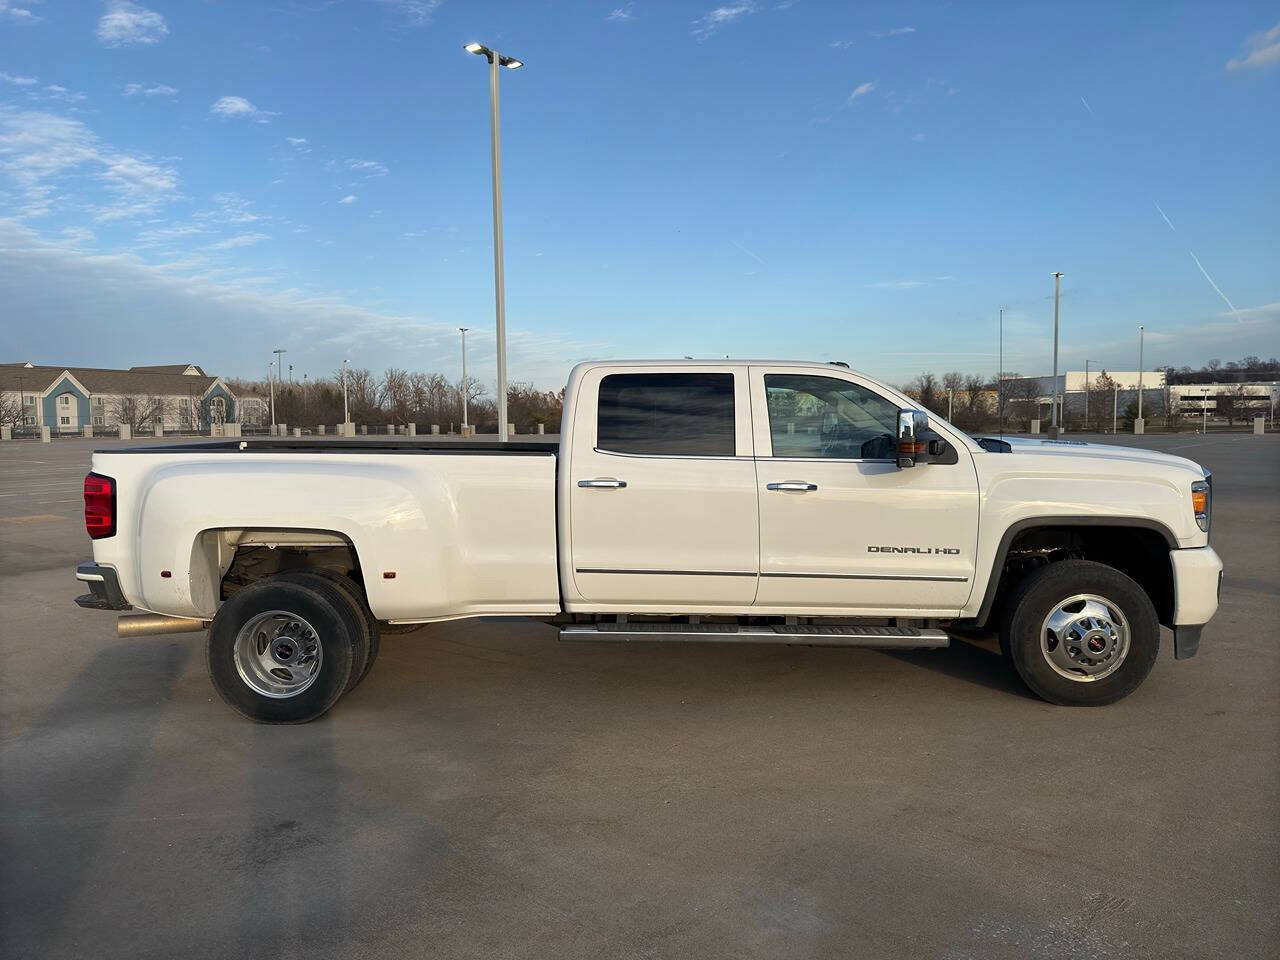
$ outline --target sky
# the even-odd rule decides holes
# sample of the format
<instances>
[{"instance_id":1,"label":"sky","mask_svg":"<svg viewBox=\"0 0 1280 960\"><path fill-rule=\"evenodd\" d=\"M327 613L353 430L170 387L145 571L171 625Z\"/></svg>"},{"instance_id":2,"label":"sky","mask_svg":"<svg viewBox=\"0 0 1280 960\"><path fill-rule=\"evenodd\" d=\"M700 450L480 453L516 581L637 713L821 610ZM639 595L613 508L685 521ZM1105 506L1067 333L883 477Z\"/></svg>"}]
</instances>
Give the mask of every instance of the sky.
<instances>
[{"instance_id":1,"label":"sky","mask_svg":"<svg viewBox=\"0 0 1280 960\"><path fill-rule=\"evenodd\" d=\"M391 366L459 375L459 326L468 327L468 373L495 382L488 67L461 47L476 39L526 63L501 75L509 377L557 390L572 364L583 359L684 356L839 360L898 385L924 370L995 374L1003 320L1004 370L1046 375L1052 362L1053 271L1062 271L1060 365L1136 369L1139 324L1146 326L1146 367L1280 354L1280 9L1273 3L1076 4L1047 13L1040 4L824 3L814 0L467 2L460 0L0 1L0 360L102 366L194 361L223 376L265 377L273 348L285 348L296 377L329 375L344 360L379 371Z\"/></svg>"}]
</instances>

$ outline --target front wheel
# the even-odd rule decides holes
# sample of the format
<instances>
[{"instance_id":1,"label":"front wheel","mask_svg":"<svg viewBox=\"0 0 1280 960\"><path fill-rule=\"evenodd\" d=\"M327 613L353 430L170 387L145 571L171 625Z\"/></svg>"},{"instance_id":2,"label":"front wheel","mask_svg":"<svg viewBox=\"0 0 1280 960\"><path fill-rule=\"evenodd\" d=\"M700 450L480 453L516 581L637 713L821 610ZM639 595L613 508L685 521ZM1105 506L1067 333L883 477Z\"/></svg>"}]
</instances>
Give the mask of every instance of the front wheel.
<instances>
[{"instance_id":1,"label":"front wheel","mask_svg":"<svg viewBox=\"0 0 1280 960\"><path fill-rule=\"evenodd\" d=\"M1149 674L1159 651L1159 622L1149 596L1134 580L1118 570L1093 561L1069 560L1046 565L1020 582L1007 602L1000 630L1002 649L1027 686L1041 698L1059 705L1099 706L1116 702L1135 690Z\"/></svg>"},{"instance_id":2,"label":"front wheel","mask_svg":"<svg viewBox=\"0 0 1280 960\"><path fill-rule=\"evenodd\" d=\"M319 577L303 583L282 577L264 580L238 591L221 606L211 625L206 646L207 662L212 682L223 700L245 717L264 723L302 723L315 719L330 709L346 690L353 670L363 669L362 637L353 634L341 592Z\"/></svg>"}]
</instances>

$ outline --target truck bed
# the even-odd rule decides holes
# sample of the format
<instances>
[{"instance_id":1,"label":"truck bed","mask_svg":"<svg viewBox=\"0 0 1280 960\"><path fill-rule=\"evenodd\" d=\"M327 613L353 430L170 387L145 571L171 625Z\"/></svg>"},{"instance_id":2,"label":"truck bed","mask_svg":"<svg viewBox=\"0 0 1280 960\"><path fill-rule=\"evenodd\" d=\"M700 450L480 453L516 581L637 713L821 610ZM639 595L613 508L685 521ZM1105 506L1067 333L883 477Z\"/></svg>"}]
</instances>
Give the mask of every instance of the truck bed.
<instances>
[{"instance_id":1,"label":"truck bed","mask_svg":"<svg viewBox=\"0 0 1280 960\"><path fill-rule=\"evenodd\" d=\"M218 440L175 444L159 444L136 447L102 449L94 452L103 454L264 453L280 454L292 452L350 454L375 453L467 455L472 454L500 454L520 456L556 454L560 448L557 440L513 439L505 443L497 440L441 439L432 437L372 438L347 439L335 437L328 439L317 437L306 438L268 437Z\"/></svg>"}]
</instances>

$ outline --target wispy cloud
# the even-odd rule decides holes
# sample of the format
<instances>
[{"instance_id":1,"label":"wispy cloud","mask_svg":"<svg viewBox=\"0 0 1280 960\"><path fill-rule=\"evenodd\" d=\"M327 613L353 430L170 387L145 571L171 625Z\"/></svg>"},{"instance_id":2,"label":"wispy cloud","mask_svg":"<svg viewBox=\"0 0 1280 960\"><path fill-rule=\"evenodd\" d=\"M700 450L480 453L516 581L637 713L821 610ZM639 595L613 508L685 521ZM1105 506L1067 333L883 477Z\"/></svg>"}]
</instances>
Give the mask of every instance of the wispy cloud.
<instances>
[{"instance_id":1,"label":"wispy cloud","mask_svg":"<svg viewBox=\"0 0 1280 960\"><path fill-rule=\"evenodd\" d=\"M81 121L41 111L19 110L0 105L0 172L10 180L25 201L20 213L28 218L50 214L55 206L79 208L102 220L122 219L151 213L177 195L178 174L170 164L146 156L112 149ZM106 195L89 195L95 186Z\"/></svg>"},{"instance_id":2,"label":"wispy cloud","mask_svg":"<svg viewBox=\"0 0 1280 960\"><path fill-rule=\"evenodd\" d=\"M754 0L737 0L739 1L712 9L692 23L691 35L700 42L710 38L721 28L755 12L758 8Z\"/></svg>"},{"instance_id":3,"label":"wispy cloud","mask_svg":"<svg viewBox=\"0 0 1280 960\"><path fill-rule=\"evenodd\" d=\"M1230 72L1251 69L1261 69L1273 66L1280 61L1280 22L1266 31L1251 36L1246 43L1247 53L1242 57L1230 59L1226 64L1226 70Z\"/></svg>"},{"instance_id":4,"label":"wispy cloud","mask_svg":"<svg viewBox=\"0 0 1280 960\"><path fill-rule=\"evenodd\" d=\"M23 87L36 86L39 82L38 78L29 76L17 76L9 74L5 72L0 72L0 82L4 82L13 85Z\"/></svg>"},{"instance_id":5,"label":"wispy cloud","mask_svg":"<svg viewBox=\"0 0 1280 960\"><path fill-rule=\"evenodd\" d=\"M353 194L348 194L338 201L339 204L348 205L356 203L359 198Z\"/></svg>"},{"instance_id":6,"label":"wispy cloud","mask_svg":"<svg viewBox=\"0 0 1280 960\"><path fill-rule=\"evenodd\" d=\"M128 0L109 0L104 13L97 23L96 36L101 44L112 47L154 44L164 39L170 32L163 15Z\"/></svg>"},{"instance_id":7,"label":"wispy cloud","mask_svg":"<svg viewBox=\"0 0 1280 960\"><path fill-rule=\"evenodd\" d=\"M633 9L635 3L628 3L623 6L616 8L608 15L606 19L612 22L630 22L636 19Z\"/></svg>"},{"instance_id":8,"label":"wispy cloud","mask_svg":"<svg viewBox=\"0 0 1280 960\"><path fill-rule=\"evenodd\" d=\"M35 4L41 3L43 0L28 0L23 4L14 3L9 0L0 0L0 22L5 22L22 25L33 25L43 22L43 18L33 12L30 7Z\"/></svg>"},{"instance_id":9,"label":"wispy cloud","mask_svg":"<svg viewBox=\"0 0 1280 960\"><path fill-rule=\"evenodd\" d=\"M271 239L268 234L254 232L256 233L246 233L232 236L208 245L209 250L224 250L255 245Z\"/></svg>"},{"instance_id":10,"label":"wispy cloud","mask_svg":"<svg viewBox=\"0 0 1280 960\"><path fill-rule=\"evenodd\" d=\"M224 119L251 119L258 123L269 123L271 117L278 116L278 112L262 110L247 99L239 96L223 96L212 104L209 114Z\"/></svg>"},{"instance_id":11,"label":"wispy cloud","mask_svg":"<svg viewBox=\"0 0 1280 960\"><path fill-rule=\"evenodd\" d=\"M123 89L123 95L127 97L139 96L148 97L174 97L179 93L178 89L166 84L157 84L127 83Z\"/></svg>"},{"instance_id":12,"label":"wispy cloud","mask_svg":"<svg viewBox=\"0 0 1280 960\"><path fill-rule=\"evenodd\" d=\"M422 26L430 22L434 13L442 4L444 0L374 0L379 4L393 10L412 26Z\"/></svg>"},{"instance_id":13,"label":"wispy cloud","mask_svg":"<svg viewBox=\"0 0 1280 960\"><path fill-rule=\"evenodd\" d=\"M902 27L892 28L886 31L878 32L872 32L870 35L877 40L881 40L886 38L907 35L917 32L915 26L904 26Z\"/></svg>"},{"instance_id":14,"label":"wispy cloud","mask_svg":"<svg viewBox=\"0 0 1280 960\"><path fill-rule=\"evenodd\" d=\"M924 143L927 139L927 135L922 132L917 132L912 137L912 141L919 143Z\"/></svg>"},{"instance_id":15,"label":"wispy cloud","mask_svg":"<svg viewBox=\"0 0 1280 960\"><path fill-rule=\"evenodd\" d=\"M861 84L854 88L846 100L846 105L851 105L861 98L871 94L878 87L878 81L869 81Z\"/></svg>"},{"instance_id":16,"label":"wispy cloud","mask_svg":"<svg viewBox=\"0 0 1280 960\"><path fill-rule=\"evenodd\" d=\"M72 91L63 86L55 84L44 86L43 90L44 96L48 99L54 100L65 103L78 103L87 99L85 94L78 92Z\"/></svg>"},{"instance_id":17,"label":"wispy cloud","mask_svg":"<svg viewBox=\"0 0 1280 960\"><path fill-rule=\"evenodd\" d=\"M854 46L854 41L849 39L840 39L828 43L828 47L836 49L846 50Z\"/></svg>"},{"instance_id":18,"label":"wispy cloud","mask_svg":"<svg viewBox=\"0 0 1280 960\"><path fill-rule=\"evenodd\" d=\"M943 275L930 278L912 278L875 282L867 285L872 288L903 290L916 288L954 280L952 275Z\"/></svg>"},{"instance_id":19,"label":"wispy cloud","mask_svg":"<svg viewBox=\"0 0 1280 960\"><path fill-rule=\"evenodd\" d=\"M1095 115L1093 109L1089 103L1082 94L1080 97L1080 101L1091 116Z\"/></svg>"},{"instance_id":20,"label":"wispy cloud","mask_svg":"<svg viewBox=\"0 0 1280 960\"><path fill-rule=\"evenodd\" d=\"M355 365L382 368L389 362L429 370L458 356L457 321L377 311L330 292L311 288L246 267L214 266L198 255L183 254L168 263L150 263L129 252L86 252L71 238L47 239L24 225L0 217L0 303L26 321L5 334L11 356L38 356L62 346L86 357L84 344L99 343L97 361L104 365L129 365L128 351L162 324L173 342L203 342L209 351L201 360L224 375L256 373L257 364L247 362L239 344L250 331L292 351L290 355L317 373L336 368L347 355ZM616 354L617 345L573 340L550 333L508 328L507 349L512 378L558 388L570 367L579 360ZM476 370L491 369L495 346L492 329L478 329L468 337L468 350L475 350ZM104 316L112 318L116 337L93 340ZM210 340L206 333L215 328L228 335Z\"/></svg>"},{"instance_id":21,"label":"wispy cloud","mask_svg":"<svg viewBox=\"0 0 1280 960\"><path fill-rule=\"evenodd\" d=\"M368 177L375 177L386 176L389 172L388 168L378 161L349 158L344 162L347 169L355 173Z\"/></svg>"}]
</instances>

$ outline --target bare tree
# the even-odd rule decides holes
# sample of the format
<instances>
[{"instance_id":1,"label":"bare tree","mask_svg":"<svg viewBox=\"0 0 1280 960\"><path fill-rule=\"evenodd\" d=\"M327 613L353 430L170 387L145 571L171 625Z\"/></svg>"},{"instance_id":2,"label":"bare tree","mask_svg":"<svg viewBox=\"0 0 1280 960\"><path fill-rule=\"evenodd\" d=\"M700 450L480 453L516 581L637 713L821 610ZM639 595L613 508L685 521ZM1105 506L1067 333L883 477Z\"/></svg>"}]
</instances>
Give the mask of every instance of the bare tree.
<instances>
[{"instance_id":1,"label":"bare tree","mask_svg":"<svg viewBox=\"0 0 1280 960\"><path fill-rule=\"evenodd\" d=\"M397 368L387 368L378 389L378 403L393 424L408 424L412 403L411 377L407 371Z\"/></svg>"},{"instance_id":2,"label":"bare tree","mask_svg":"<svg viewBox=\"0 0 1280 960\"><path fill-rule=\"evenodd\" d=\"M168 405L164 398L151 394L122 394L112 396L107 405L112 417L116 423L126 425L135 431L145 426L153 425L158 420L163 421Z\"/></svg>"},{"instance_id":3,"label":"bare tree","mask_svg":"<svg viewBox=\"0 0 1280 960\"><path fill-rule=\"evenodd\" d=\"M903 391L919 403L922 408L932 411L937 413L938 391L938 383L934 373L926 372L921 374L908 384Z\"/></svg>"},{"instance_id":4,"label":"bare tree","mask_svg":"<svg viewBox=\"0 0 1280 960\"><path fill-rule=\"evenodd\" d=\"M23 415L22 395L18 393L13 394L0 392L0 426L6 426L17 427L22 425Z\"/></svg>"}]
</instances>

